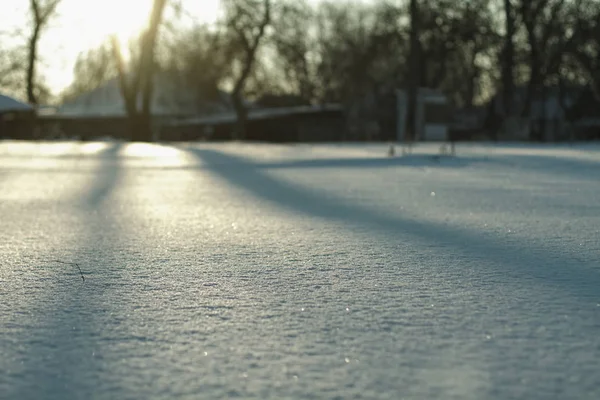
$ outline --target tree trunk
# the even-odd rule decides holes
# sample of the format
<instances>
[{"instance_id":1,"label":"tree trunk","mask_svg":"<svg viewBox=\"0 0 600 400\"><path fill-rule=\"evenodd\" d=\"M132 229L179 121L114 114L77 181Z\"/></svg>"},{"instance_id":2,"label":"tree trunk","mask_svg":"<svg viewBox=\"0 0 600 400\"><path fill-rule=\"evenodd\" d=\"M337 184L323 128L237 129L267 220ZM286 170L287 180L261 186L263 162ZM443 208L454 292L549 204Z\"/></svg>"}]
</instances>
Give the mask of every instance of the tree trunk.
<instances>
[{"instance_id":1,"label":"tree trunk","mask_svg":"<svg viewBox=\"0 0 600 400\"><path fill-rule=\"evenodd\" d=\"M235 112L237 117L235 125L233 129L233 140L246 140L246 132L247 116L248 112L246 108L240 93L234 92L232 95L232 99Z\"/></svg>"},{"instance_id":2,"label":"tree trunk","mask_svg":"<svg viewBox=\"0 0 600 400\"><path fill-rule=\"evenodd\" d=\"M476 62L479 51L478 46L474 43L471 53L470 51L469 66L469 71L464 75L467 75L467 81L465 87L462 92L464 104L463 104L466 109L471 110L474 104L476 94L477 82L479 82L480 76L480 71L478 67ZM457 91L461 91L459 87Z\"/></svg>"},{"instance_id":3,"label":"tree trunk","mask_svg":"<svg viewBox=\"0 0 600 400\"><path fill-rule=\"evenodd\" d=\"M235 139L243 141L246 137L247 110L242 98L246 81L251 74L255 60L257 51L266 31L267 26L271 23L271 0L263 0L264 12L262 20L255 31L256 27L247 25L245 27L237 26L235 20L237 16L230 22L235 32L237 33L244 50L244 63L240 75L236 80L232 94L232 99L237 118L233 134ZM248 38L244 30L248 30L252 35L252 39Z\"/></svg>"},{"instance_id":4,"label":"tree trunk","mask_svg":"<svg viewBox=\"0 0 600 400\"><path fill-rule=\"evenodd\" d=\"M152 136L151 117L149 114L141 113L136 113L128 115L128 125L130 133L130 141L147 142L152 141Z\"/></svg>"},{"instance_id":5,"label":"tree trunk","mask_svg":"<svg viewBox=\"0 0 600 400\"><path fill-rule=\"evenodd\" d=\"M132 72L134 76L131 82L127 77L127 69L121 52L119 43L116 37L112 37L113 54L116 60L121 92L126 110L131 140L148 142L153 141L152 122L152 114L151 109L154 90L155 52L156 40L167 0L154 0L151 16L147 30L142 38L140 46L141 53L138 68ZM140 95L142 100L141 111L139 108L138 99Z\"/></svg>"},{"instance_id":6,"label":"tree trunk","mask_svg":"<svg viewBox=\"0 0 600 400\"><path fill-rule=\"evenodd\" d=\"M137 136L139 141L150 142L154 140L151 127L152 121L152 114L151 110L154 91L154 67L153 44L152 48L147 50L150 53L146 61L146 65L143 72L143 76L141 84L142 100L141 111L137 114L138 124L138 129Z\"/></svg>"},{"instance_id":7,"label":"tree trunk","mask_svg":"<svg viewBox=\"0 0 600 400\"><path fill-rule=\"evenodd\" d=\"M547 109L546 105L547 101L547 90L546 86L542 81L542 85L540 93L541 100L540 131L540 141L545 142L549 139L546 134L547 127L548 129L547 122Z\"/></svg>"},{"instance_id":8,"label":"tree trunk","mask_svg":"<svg viewBox=\"0 0 600 400\"><path fill-rule=\"evenodd\" d=\"M445 49L441 54L438 54L439 58L438 59L440 66L436 74L432 78L430 82L430 80L424 81L420 81L428 83L426 87L430 87L436 89L440 87L446 78L447 72L447 67L446 69L447 61L447 54Z\"/></svg>"},{"instance_id":9,"label":"tree trunk","mask_svg":"<svg viewBox=\"0 0 600 400\"><path fill-rule=\"evenodd\" d=\"M29 104L38 105L38 100L35 91L35 70L37 58L37 49L40 32L41 27L37 23L30 39L29 46L28 64L26 80L27 89L27 96Z\"/></svg>"},{"instance_id":10,"label":"tree trunk","mask_svg":"<svg viewBox=\"0 0 600 400\"><path fill-rule=\"evenodd\" d=\"M410 0L410 7L411 28L410 33L410 67L408 89L408 102L407 117L405 135L405 142L410 143L416 139L416 129L417 123L416 119L418 90L420 85L419 79L420 75L419 67L420 61L420 49L419 30L420 26L419 21L419 10L417 0Z\"/></svg>"},{"instance_id":11,"label":"tree trunk","mask_svg":"<svg viewBox=\"0 0 600 400\"><path fill-rule=\"evenodd\" d=\"M512 104L514 100L514 46L515 24L512 4L510 0L504 0L505 22L505 26L506 32L502 65L503 97L503 105L505 117L507 116L511 116L513 112Z\"/></svg>"},{"instance_id":12,"label":"tree trunk","mask_svg":"<svg viewBox=\"0 0 600 400\"><path fill-rule=\"evenodd\" d=\"M595 97L596 101L600 102L600 53L596 56L597 60L596 63L596 67L594 70L590 71L590 75L591 79L590 86Z\"/></svg>"},{"instance_id":13,"label":"tree trunk","mask_svg":"<svg viewBox=\"0 0 600 400\"><path fill-rule=\"evenodd\" d=\"M530 69L530 74L524 106L522 112L522 117L530 117L533 103L537 94L541 87L543 80L541 68L540 56L536 44L531 41Z\"/></svg>"},{"instance_id":14,"label":"tree trunk","mask_svg":"<svg viewBox=\"0 0 600 400\"><path fill-rule=\"evenodd\" d=\"M568 133L569 137L569 141L571 144L574 140L574 130L572 124L571 112L571 108L567 103L567 90L565 84L564 78L561 74L559 77L559 101L560 107L562 111L562 115L560 119L562 123L561 126L561 133L565 134L564 133L565 128Z\"/></svg>"}]
</instances>

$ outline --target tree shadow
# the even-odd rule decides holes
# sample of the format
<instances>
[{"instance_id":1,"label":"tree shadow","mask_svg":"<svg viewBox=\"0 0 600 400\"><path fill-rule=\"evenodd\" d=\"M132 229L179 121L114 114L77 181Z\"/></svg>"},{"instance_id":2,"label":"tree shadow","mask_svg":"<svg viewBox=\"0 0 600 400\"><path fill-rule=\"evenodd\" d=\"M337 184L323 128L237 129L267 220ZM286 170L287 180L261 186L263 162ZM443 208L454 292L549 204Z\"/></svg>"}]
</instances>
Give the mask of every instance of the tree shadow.
<instances>
[{"instance_id":1,"label":"tree shadow","mask_svg":"<svg viewBox=\"0 0 600 400\"><path fill-rule=\"evenodd\" d=\"M256 168L283 169L338 168L386 168L403 167L426 168L462 168L481 165L497 166L503 168L521 168L536 173L542 173L548 175L575 177L585 179L600 179L600 161L578 158L571 158L549 155L535 154L503 154L499 157L494 155L461 154L454 156L418 154L398 157L369 157L313 159L297 160L278 162L255 163Z\"/></svg>"},{"instance_id":2,"label":"tree shadow","mask_svg":"<svg viewBox=\"0 0 600 400\"><path fill-rule=\"evenodd\" d=\"M503 156L507 163L512 163L520 168L524 168L532 171L545 173L551 175L559 175L571 177L577 177L596 180L600 181L600 161L578 158L572 158L548 155L536 154L529 154L525 155L513 155Z\"/></svg>"},{"instance_id":3,"label":"tree shadow","mask_svg":"<svg viewBox=\"0 0 600 400\"><path fill-rule=\"evenodd\" d=\"M113 143L101 151L94 157L100 163L93 172L95 176L84 196L80 197L80 206L95 208L113 191L119 180L121 175L122 169L120 154L124 146L122 143Z\"/></svg>"},{"instance_id":4,"label":"tree shadow","mask_svg":"<svg viewBox=\"0 0 600 400\"><path fill-rule=\"evenodd\" d=\"M359 169L382 168L394 168L398 167L435 169L439 168L450 169L484 166L503 168L509 170L516 168L531 172L552 176L559 176L590 180L600 180L600 160L589 159L531 152L519 154L483 154L469 153L461 154L459 149L458 155L454 156L434 154L415 154L392 157L375 157L371 156L359 157L319 158L266 162L253 162L253 167L259 169L312 169L335 168L355 168Z\"/></svg>"},{"instance_id":5,"label":"tree shadow","mask_svg":"<svg viewBox=\"0 0 600 400\"><path fill-rule=\"evenodd\" d=\"M431 243L441 248L449 246L472 258L491 261L495 265L500 265L512 274L536 280L541 284L554 286L568 292L574 296L588 299L597 297L600 284L600 273L590 268L589 262L575 260L559 254L548 255L546 250L518 245L503 243L470 230L396 215L382 215L368 209L339 200L333 200L320 194L267 175L261 167L244 158L209 149L190 148L185 149L197 158L212 173L231 185L243 189L250 194L267 201L276 206L298 213L327 220L352 224L385 234L389 237L411 237Z\"/></svg>"},{"instance_id":6,"label":"tree shadow","mask_svg":"<svg viewBox=\"0 0 600 400\"><path fill-rule=\"evenodd\" d=\"M437 155L409 155L400 157L364 157L342 158L322 158L276 162L259 163L255 164L256 168L278 169L293 168L390 168L403 166L421 168L425 167L434 168L461 168L467 166L477 160L471 159Z\"/></svg>"},{"instance_id":7,"label":"tree shadow","mask_svg":"<svg viewBox=\"0 0 600 400\"><path fill-rule=\"evenodd\" d=\"M97 389L87 375L101 372L103 365L100 359L94 358L93 352L103 352L98 334L106 329L106 312L110 304L121 301L110 290L109 278L114 282L121 279L122 269L112 265L119 265L120 260L115 259L120 240L120 233L110 198L118 184L122 168L119 156L124 144L116 143L110 145L94 158L99 162L84 173L90 175L90 181L72 201L63 204L64 211L74 216L74 220L56 228L56 234L60 235L62 229L69 228L77 231L77 238L73 248L69 248L69 240L65 240L60 249L36 257L43 259L41 268L52 269L52 275L43 282L44 286L27 311L34 319L25 321L31 326L25 338L18 340L22 347L20 351L22 374L25 378L12 388L8 394L10 398L55 398L72 399L93 397ZM78 262L86 279L83 283L76 265L57 264L56 260L68 263ZM99 268L108 278L100 279Z\"/></svg>"}]
</instances>

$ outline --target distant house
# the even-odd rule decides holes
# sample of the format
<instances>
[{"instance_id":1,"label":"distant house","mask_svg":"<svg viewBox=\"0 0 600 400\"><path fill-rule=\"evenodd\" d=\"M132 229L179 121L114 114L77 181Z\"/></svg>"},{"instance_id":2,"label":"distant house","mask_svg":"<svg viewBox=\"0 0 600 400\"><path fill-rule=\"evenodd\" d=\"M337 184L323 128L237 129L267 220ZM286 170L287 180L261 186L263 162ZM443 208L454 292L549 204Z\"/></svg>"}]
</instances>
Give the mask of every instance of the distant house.
<instances>
[{"instance_id":1,"label":"distant house","mask_svg":"<svg viewBox=\"0 0 600 400\"><path fill-rule=\"evenodd\" d=\"M0 138L25 139L32 139L35 134L35 109L30 105L21 102L11 97L0 94Z\"/></svg>"},{"instance_id":2,"label":"distant house","mask_svg":"<svg viewBox=\"0 0 600 400\"><path fill-rule=\"evenodd\" d=\"M587 88L568 111L566 116L571 126L571 139L582 140L600 140L600 100L593 92L591 88Z\"/></svg>"},{"instance_id":3,"label":"distant house","mask_svg":"<svg viewBox=\"0 0 600 400\"><path fill-rule=\"evenodd\" d=\"M267 108L253 108L248 111L245 140L252 141L279 142L307 142L340 141L344 139L345 122L341 105L335 104L326 105ZM229 112L216 115L178 120L164 125L161 132L161 139L177 141L193 141L197 140L210 141L224 141L232 139L234 127L237 119L235 113Z\"/></svg>"},{"instance_id":4,"label":"distant house","mask_svg":"<svg viewBox=\"0 0 600 400\"><path fill-rule=\"evenodd\" d=\"M43 131L50 135L58 134L69 137L78 137L84 140L107 136L119 138L128 138L129 134L128 130L126 109L120 88L119 82L116 78L108 81L98 88L69 100L62 104L52 113L40 115L40 122ZM226 112L232 109L230 97L224 92L219 91L215 99L200 99L198 93L192 89L178 83L165 74L155 76L153 99L151 107L156 136L163 124L180 119ZM138 100L141 107L141 95Z\"/></svg>"},{"instance_id":5,"label":"distant house","mask_svg":"<svg viewBox=\"0 0 600 400\"><path fill-rule=\"evenodd\" d=\"M511 129L499 130L499 125L505 116L503 93L496 94L490 102L487 123L489 129L499 131L499 138L505 140L527 140L558 141L579 138L580 134L577 127L583 115L578 115L577 109L587 108L586 114L589 122L592 115L598 113L590 109L598 110L597 103L590 94L589 88L581 87L574 87L560 88L555 86L546 88L542 93L538 91L533 99L528 118L516 118L520 122ZM523 113L527 91L527 87L518 87L515 91L514 98L511 103L513 114L519 116Z\"/></svg>"},{"instance_id":6,"label":"distant house","mask_svg":"<svg viewBox=\"0 0 600 400\"><path fill-rule=\"evenodd\" d=\"M454 141L480 140L489 138L490 134L485 130L485 125L489 109L485 106L475 106L467 108L453 110L451 120L449 124L449 137Z\"/></svg>"},{"instance_id":7,"label":"distant house","mask_svg":"<svg viewBox=\"0 0 600 400\"><path fill-rule=\"evenodd\" d=\"M278 94L266 94L257 99L254 105L259 108L273 108L288 107L307 106L311 105L309 101L301 97L296 95L286 94L276 95Z\"/></svg>"},{"instance_id":8,"label":"distant house","mask_svg":"<svg viewBox=\"0 0 600 400\"><path fill-rule=\"evenodd\" d=\"M428 88L419 88L417 93L416 116L416 131L415 140L420 141L445 141L449 139L450 107L447 97L440 91ZM408 101L407 92L403 90L398 90L397 93L397 139L400 141L404 140L408 107Z\"/></svg>"},{"instance_id":9,"label":"distant house","mask_svg":"<svg viewBox=\"0 0 600 400\"><path fill-rule=\"evenodd\" d=\"M345 111L347 123L347 139L352 140L383 141L404 141L405 133L408 103L406 90L396 88L394 84L382 84L363 95L349 100L345 106ZM438 90L427 88L420 88L417 95L417 113L416 140L429 141L447 140L449 132L448 127L450 120L450 105L445 95Z\"/></svg>"},{"instance_id":10,"label":"distant house","mask_svg":"<svg viewBox=\"0 0 600 400\"><path fill-rule=\"evenodd\" d=\"M346 122L345 139L352 141L384 141L395 140L396 135L397 117L397 101L396 97L395 84L386 82L374 86L365 91L349 96L343 100L345 121Z\"/></svg>"},{"instance_id":11,"label":"distant house","mask_svg":"<svg viewBox=\"0 0 600 400\"><path fill-rule=\"evenodd\" d=\"M212 101L200 99L198 93L187 86L178 82L165 74L157 74L154 79L154 87L151 107L153 115L160 117L175 117L222 112L231 109L229 96L223 92L218 93L218 98ZM57 115L83 117L81 116L97 117L102 116L113 117L126 116L126 111L118 79L114 78L108 81L101 86L87 93L81 95L62 104L57 110ZM138 100L140 107L142 102L141 95Z\"/></svg>"}]
</instances>

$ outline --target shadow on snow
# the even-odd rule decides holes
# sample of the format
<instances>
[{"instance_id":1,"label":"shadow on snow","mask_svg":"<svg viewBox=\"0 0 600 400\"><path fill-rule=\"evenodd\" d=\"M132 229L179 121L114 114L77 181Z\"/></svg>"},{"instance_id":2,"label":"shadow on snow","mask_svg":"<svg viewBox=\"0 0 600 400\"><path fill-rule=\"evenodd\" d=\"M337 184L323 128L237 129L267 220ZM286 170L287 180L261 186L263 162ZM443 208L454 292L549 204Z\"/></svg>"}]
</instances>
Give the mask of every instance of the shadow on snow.
<instances>
[{"instance_id":1,"label":"shadow on snow","mask_svg":"<svg viewBox=\"0 0 600 400\"><path fill-rule=\"evenodd\" d=\"M199 149L190 147L186 149L193 155L211 172L233 186L241 188L253 195L290 211L324 219L348 223L364 227L390 235L411 237L429 242L439 246L450 246L475 259L488 260L498 264L517 275L537 279L541 284L554 286L568 291L571 295L589 300L598 296L597 289L600 285L600 274L590 268L589 263L579 261L554 254L548 257L543 249L534 249L516 245L504 244L491 238L483 237L480 233L461 228L394 215L382 215L365 208L328 198L315 191L310 191L268 175L260 168L264 165L254 163L241 157L223 153L212 149Z\"/></svg>"}]
</instances>

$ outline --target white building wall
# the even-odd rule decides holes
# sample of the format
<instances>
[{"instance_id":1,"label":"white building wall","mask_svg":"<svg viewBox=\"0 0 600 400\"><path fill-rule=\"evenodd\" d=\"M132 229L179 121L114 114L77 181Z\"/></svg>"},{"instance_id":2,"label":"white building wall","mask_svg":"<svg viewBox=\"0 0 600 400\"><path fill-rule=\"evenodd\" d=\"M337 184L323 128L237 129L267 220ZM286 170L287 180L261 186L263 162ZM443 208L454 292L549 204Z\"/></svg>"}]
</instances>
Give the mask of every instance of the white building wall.
<instances>
[{"instance_id":1,"label":"white building wall","mask_svg":"<svg viewBox=\"0 0 600 400\"><path fill-rule=\"evenodd\" d=\"M443 95L436 91L429 89L421 88L417 100L416 140L433 141L443 141L448 140L448 128L447 124L429 123L426 121L425 108L425 104L446 104L447 100ZM396 94L397 102L397 141L403 141L405 137L405 127L407 115L408 101L406 92L402 90L397 90Z\"/></svg>"},{"instance_id":2,"label":"white building wall","mask_svg":"<svg viewBox=\"0 0 600 400\"><path fill-rule=\"evenodd\" d=\"M448 140L448 128L446 124L429 124L425 123L423 131L423 141L444 141Z\"/></svg>"}]
</instances>

